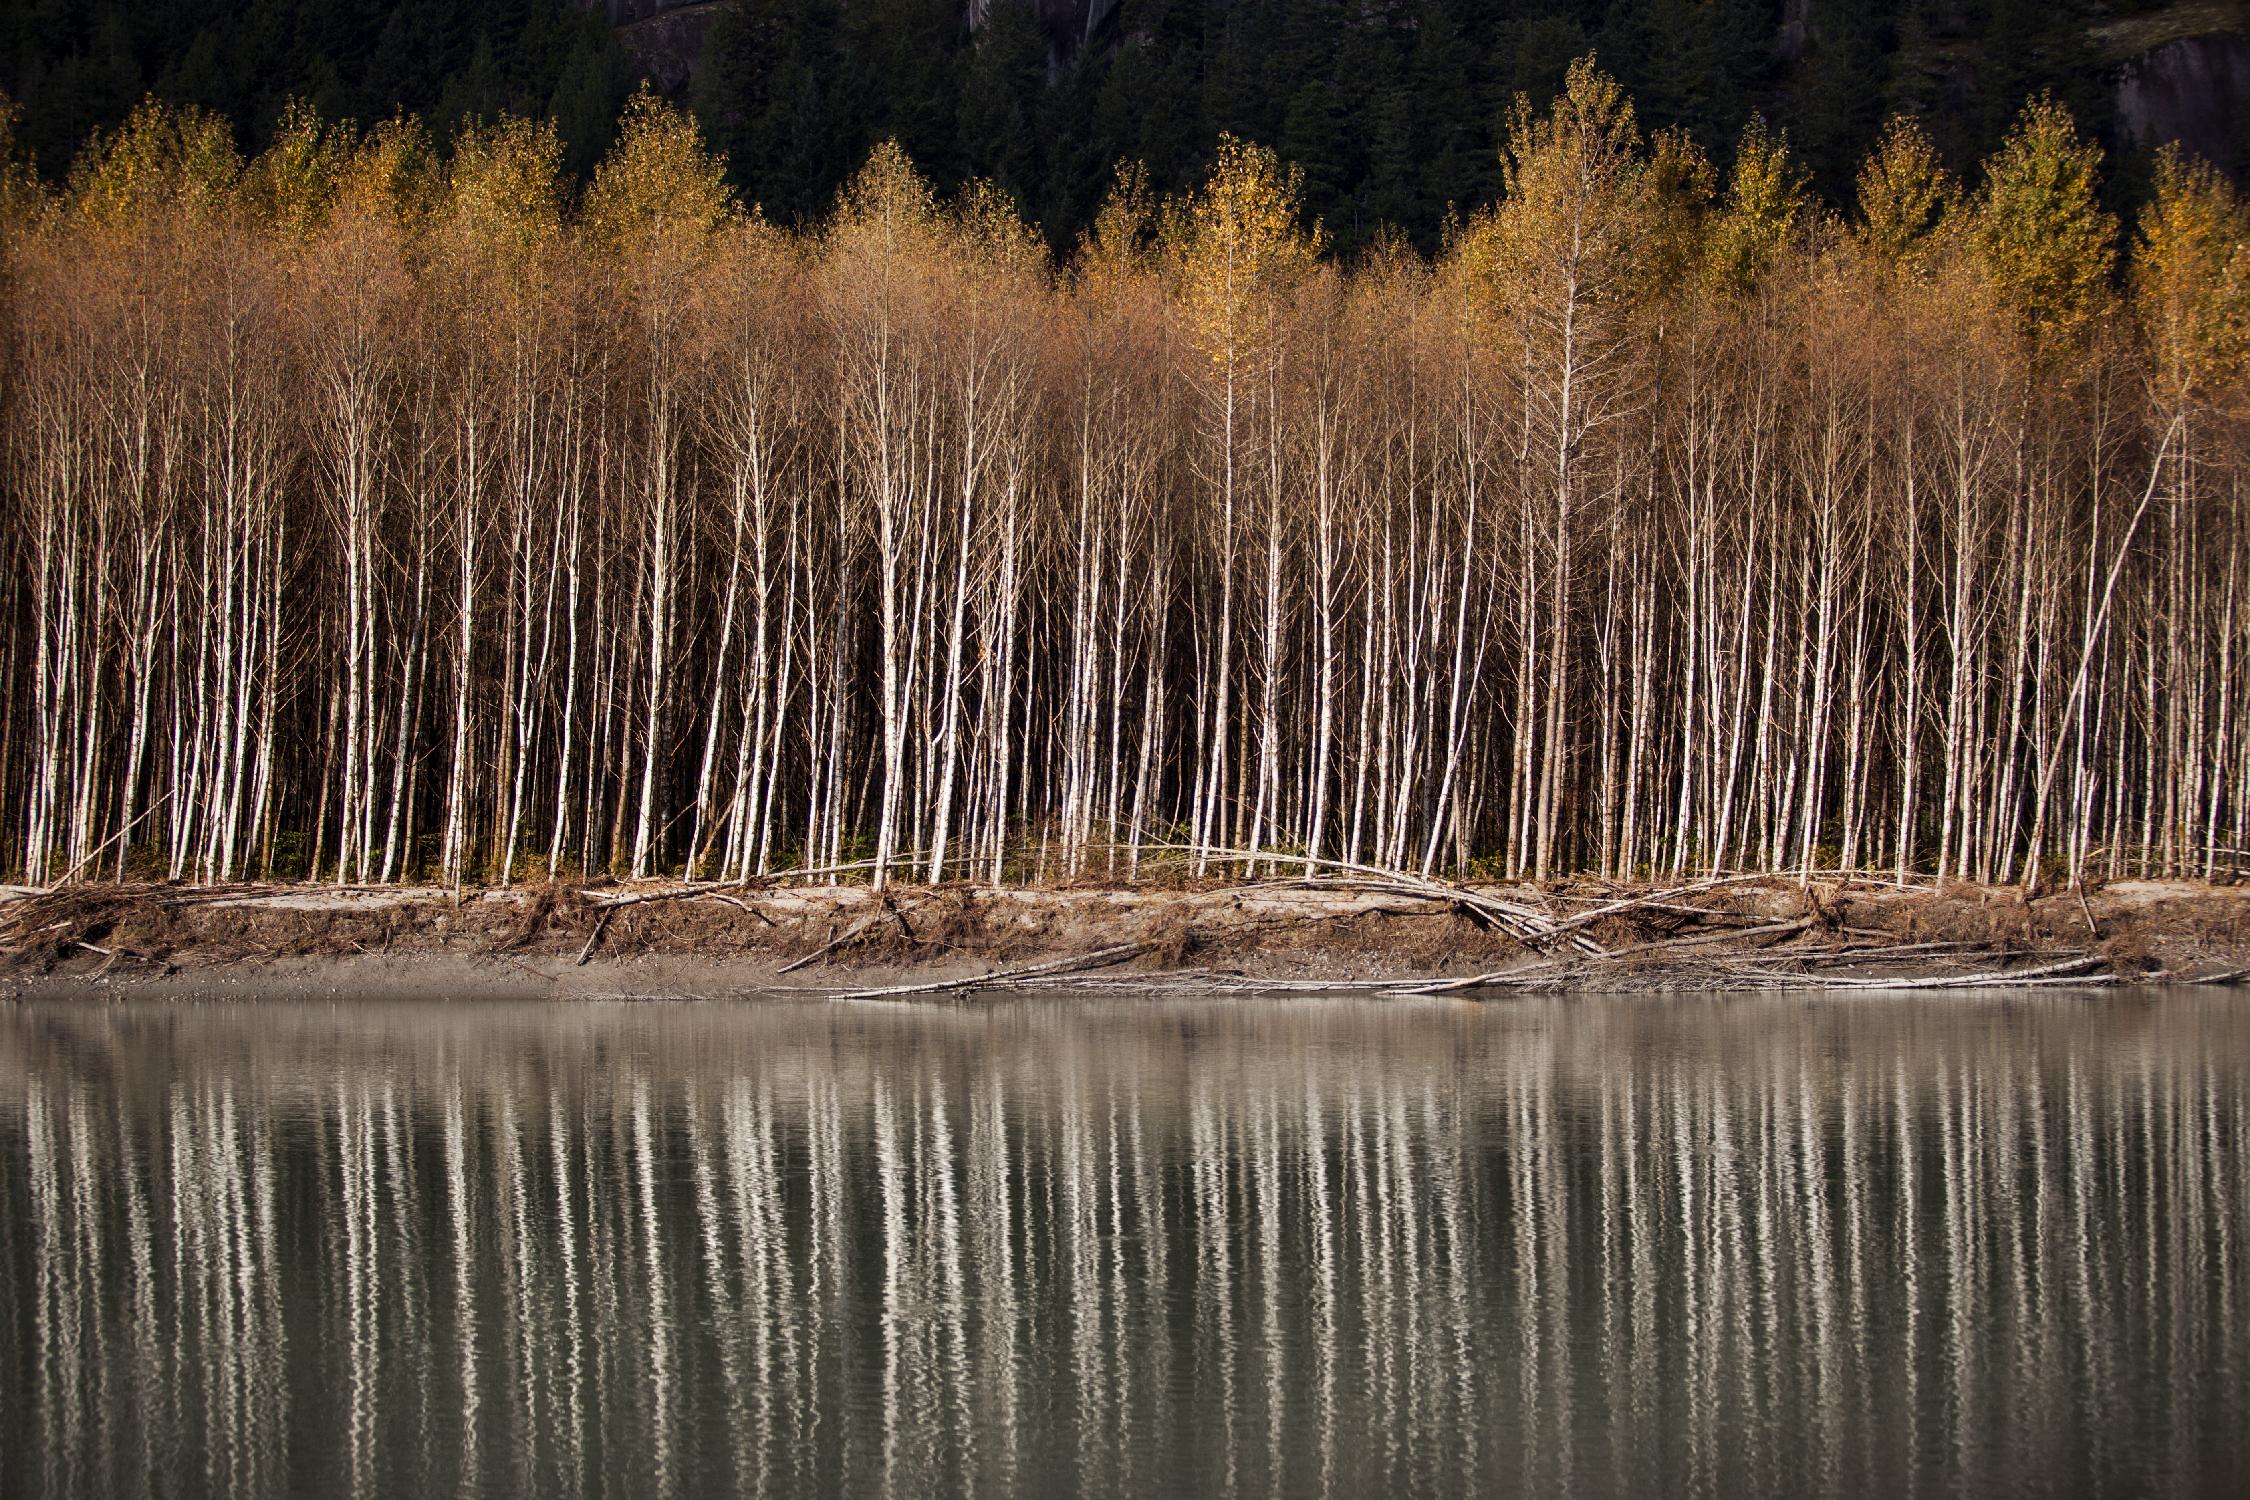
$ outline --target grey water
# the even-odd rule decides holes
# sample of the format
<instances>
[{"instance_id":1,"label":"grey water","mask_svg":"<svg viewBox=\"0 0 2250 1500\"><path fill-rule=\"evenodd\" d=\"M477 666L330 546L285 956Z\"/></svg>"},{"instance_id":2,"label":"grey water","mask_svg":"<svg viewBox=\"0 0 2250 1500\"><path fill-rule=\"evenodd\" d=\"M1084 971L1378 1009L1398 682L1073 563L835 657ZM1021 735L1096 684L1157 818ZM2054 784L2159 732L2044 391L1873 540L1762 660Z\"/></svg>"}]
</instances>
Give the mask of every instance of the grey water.
<instances>
[{"instance_id":1,"label":"grey water","mask_svg":"<svg viewBox=\"0 0 2250 1500\"><path fill-rule=\"evenodd\" d=\"M2220 994L2105 994L2097 998L1627 1001L1575 997L1498 1005L1043 998L997 1005L615 1004L21 1005L0 1009L0 1493L10 1496L801 1495L2242 1495L2250 1492L2250 1005Z\"/></svg>"}]
</instances>

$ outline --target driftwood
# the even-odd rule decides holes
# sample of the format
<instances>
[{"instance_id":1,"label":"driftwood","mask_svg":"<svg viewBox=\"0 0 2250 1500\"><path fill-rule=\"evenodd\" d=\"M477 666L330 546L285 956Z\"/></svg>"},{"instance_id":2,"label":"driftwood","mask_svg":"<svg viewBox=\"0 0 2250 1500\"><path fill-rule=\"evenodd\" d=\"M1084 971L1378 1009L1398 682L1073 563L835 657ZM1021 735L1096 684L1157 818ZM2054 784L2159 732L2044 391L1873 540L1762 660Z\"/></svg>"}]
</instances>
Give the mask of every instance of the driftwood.
<instances>
[{"instance_id":1,"label":"driftwood","mask_svg":"<svg viewBox=\"0 0 2250 1500\"><path fill-rule=\"evenodd\" d=\"M1392 980L1381 986L1392 993L1422 995L1459 993L1488 988L1514 988L1590 978L1608 966L1657 954L1764 935L1787 936L1802 932L1812 924L1810 918L1659 940L1627 948L1612 950L1577 960L1560 960L1438 981Z\"/></svg>"},{"instance_id":2,"label":"driftwood","mask_svg":"<svg viewBox=\"0 0 2250 1500\"><path fill-rule=\"evenodd\" d=\"M1379 994L1397 991L1402 981L1393 978L1344 980L1300 980L1285 978L1266 979L1240 974L1230 974L1215 978L1208 987L1219 992L1234 994L1294 995L1334 993ZM1168 971L1158 977L1169 982L1178 971Z\"/></svg>"},{"instance_id":3,"label":"driftwood","mask_svg":"<svg viewBox=\"0 0 2250 1500\"><path fill-rule=\"evenodd\" d=\"M1651 909L1682 910L1676 903L1683 897L1705 893L1730 886L1771 881L1771 877L1753 876L1729 876L1715 878L1608 901L1589 910L1577 913L1556 924L1557 933L1569 932L1605 918ZM1685 908L1706 915L1720 915L1701 908Z\"/></svg>"},{"instance_id":4,"label":"driftwood","mask_svg":"<svg viewBox=\"0 0 2250 1500\"><path fill-rule=\"evenodd\" d=\"M679 880L651 889L589 894L588 899L599 906L623 906L654 902L690 899L728 899L727 894L842 875L873 872L874 860L858 860L822 866L776 870L729 880ZM892 857L892 865L909 869L925 856L914 853L903 853ZM399 889L394 887L366 887L370 889Z\"/></svg>"},{"instance_id":5,"label":"driftwood","mask_svg":"<svg viewBox=\"0 0 2250 1500\"><path fill-rule=\"evenodd\" d=\"M739 897L718 891L706 892L708 898L739 909L743 911L768 927L779 926L770 916Z\"/></svg>"},{"instance_id":6,"label":"driftwood","mask_svg":"<svg viewBox=\"0 0 2250 1500\"><path fill-rule=\"evenodd\" d=\"M774 870L753 878L754 883L781 884L859 873L872 873L877 861L866 859L819 866ZM889 864L892 869L909 872L928 857L925 853L917 851L904 851L892 854Z\"/></svg>"},{"instance_id":7,"label":"driftwood","mask_svg":"<svg viewBox=\"0 0 2250 1500\"><path fill-rule=\"evenodd\" d=\"M2148 976L2148 982L2201 986L2227 986L2239 984L2250 979L2250 968L2237 968L2208 974L2196 974L2172 971Z\"/></svg>"},{"instance_id":8,"label":"driftwood","mask_svg":"<svg viewBox=\"0 0 2250 1500\"><path fill-rule=\"evenodd\" d=\"M732 884L726 887L697 884L618 894L594 893L587 896L588 903L605 910L658 902L699 899L718 895L722 890L740 888Z\"/></svg>"},{"instance_id":9,"label":"driftwood","mask_svg":"<svg viewBox=\"0 0 2250 1500\"><path fill-rule=\"evenodd\" d=\"M1146 941L1111 946L1085 953L967 978L855 989L836 992L832 998L843 1000L869 1000L1015 986L1117 964L1149 951L1157 945Z\"/></svg>"},{"instance_id":10,"label":"driftwood","mask_svg":"<svg viewBox=\"0 0 2250 1500\"><path fill-rule=\"evenodd\" d=\"M712 900L735 907L749 914L770 927L777 925L770 917L733 893L747 887L741 882L700 884L610 896L589 897L590 903L605 911L627 906L675 900Z\"/></svg>"},{"instance_id":11,"label":"driftwood","mask_svg":"<svg viewBox=\"0 0 2250 1500\"><path fill-rule=\"evenodd\" d=\"M1395 980L1386 985L1387 992L1403 995L1421 996L1464 993L1490 989L1528 988L1542 986L1564 977L1584 972L1582 965L1559 959L1537 964L1440 981Z\"/></svg>"},{"instance_id":12,"label":"driftwood","mask_svg":"<svg viewBox=\"0 0 2250 1500\"><path fill-rule=\"evenodd\" d=\"M892 914L887 907L870 914L838 936L831 939L819 948L780 968L776 974L789 974L816 962L851 942Z\"/></svg>"},{"instance_id":13,"label":"driftwood","mask_svg":"<svg viewBox=\"0 0 2250 1500\"><path fill-rule=\"evenodd\" d=\"M1273 879L1252 884L1321 889L1352 889L1447 903L1539 951L1548 951L1563 941L1589 955L1603 951L1598 943L1580 932L1567 932L1548 913L1467 885L1402 871L1346 861L1261 851L1162 845L1156 847L1175 852L1195 854L1224 863L1284 867L1292 865L1333 872L1325 877L1314 875Z\"/></svg>"},{"instance_id":14,"label":"driftwood","mask_svg":"<svg viewBox=\"0 0 2250 1500\"><path fill-rule=\"evenodd\" d=\"M1830 948L1799 950L1779 947L1760 954L1689 960L1664 973L1667 986L1681 988L1865 992L1968 988L2008 988L2059 983L2105 985L2126 982L2097 954L2045 955L2050 960L2027 968L1990 967L1960 974L1855 976L1780 971L1756 965L1761 958L1779 962L1865 962L1868 954ZM1600 985L1617 962L1698 947L1760 931L1779 935L1808 926L1810 919L1795 922L1664 941L1616 951L1597 959L1557 959L1441 981L1394 980L1381 988L1406 997ZM2171 975L2151 976L2157 982L2225 984L2250 976L2250 969L2190 979Z\"/></svg>"},{"instance_id":15,"label":"driftwood","mask_svg":"<svg viewBox=\"0 0 2250 1500\"><path fill-rule=\"evenodd\" d=\"M2068 977L2083 983L2115 983L2115 974L2095 976L2090 973L2107 962L2097 955L2081 954L2028 969L1992 969L1962 975L1867 978L1834 976L1757 974L1761 987L1867 991L2014 986L2035 981Z\"/></svg>"},{"instance_id":16,"label":"driftwood","mask_svg":"<svg viewBox=\"0 0 2250 1500\"><path fill-rule=\"evenodd\" d=\"M433 889L293 883L84 885L0 889L0 961L50 971L76 957L168 965L183 947L192 965L229 962L246 942L280 953L341 954L355 931L386 952L435 948L500 956L539 929L561 896L591 919L574 962L583 967L602 949L618 910L657 903L707 900L734 907L775 933L761 943L738 931L719 947L746 955L816 931L797 912L826 913L829 940L778 968L786 976L830 958L892 920L919 953L935 940L969 932L962 946L995 954L1078 953L966 978L841 991L869 998L996 988L1096 970L1146 952L1155 966L1080 981L1110 991L1125 986L1221 993L1453 996L1586 989L1882 992L2134 983L2221 986L2250 980L2235 949L2166 945L2145 964L2109 957L2078 934L2112 928L2135 940L2137 908L2130 901L2082 928L2070 894L2056 893L2048 922L1983 922L1974 888L1889 916L1882 900L1845 909L1783 881L1729 874L1647 888L1589 883L1550 892L1467 885L1337 860L1311 861L1259 851L1217 849L1211 858L1285 870L1273 879L1195 887L1170 897L1148 892L1017 890L1023 921L1003 902L999 919L917 932L927 887L762 896L776 877L487 892L479 921L454 930L415 908ZM1353 919L1373 913L1405 918L1464 916L1506 943L1478 937L1466 946L1499 967L1451 978L1421 972L1362 978L1269 978L1227 969L1162 970L1185 952L1296 955L1298 971L1341 961L1346 974L1386 950L1411 967L1432 936L1418 926L1411 946L1350 929ZM270 906L275 915L240 937L216 933L229 919L210 909ZM492 930L510 900L525 904L526 920L497 940ZM676 924L681 942L700 943L714 929L702 921ZM634 923L661 946L672 926ZM1338 952L1329 952L1328 924L1343 924ZM331 913L350 913L347 926L331 931ZM1922 938L1925 905L1939 925ZM1713 894L1762 882L1762 891ZM2134 940L2118 953L2150 951ZM2051 918L2069 911L2066 933Z\"/></svg>"},{"instance_id":17,"label":"driftwood","mask_svg":"<svg viewBox=\"0 0 2250 1500\"><path fill-rule=\"evenodd\" d=\"M577 966L584 966L589 960L615 910L612 906L601 910L594 923L586 941L575 961Z\"/></svg>"},{"instance_id":18,"label":"driftwood","mask_svg":"<svg viewBox=\"0 0 2250 1500\"><path fill-rule=\"evenodd\" d=\"M1612 950L1603 956L1608 962L1635 959L1652 954L1762 937L1786 937L1803 933L1813 925L1814 918L1799 919L1748 926L1721 928L1713 931L1657 940L1627 948Z\"/></svg>"}]
</instances>

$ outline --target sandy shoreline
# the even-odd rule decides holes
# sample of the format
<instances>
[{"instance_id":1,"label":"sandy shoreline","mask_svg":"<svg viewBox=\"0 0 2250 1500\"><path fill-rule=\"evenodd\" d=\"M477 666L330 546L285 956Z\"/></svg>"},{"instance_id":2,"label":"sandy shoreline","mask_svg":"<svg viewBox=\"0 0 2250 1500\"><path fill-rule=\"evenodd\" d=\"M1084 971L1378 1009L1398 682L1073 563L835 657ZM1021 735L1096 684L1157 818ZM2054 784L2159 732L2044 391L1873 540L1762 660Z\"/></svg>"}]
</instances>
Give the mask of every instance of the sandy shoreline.
<instances>
[{"instance_id":1,"label":"sandy shoreline","mask_svg":"<svg viewBox=\"0 0 2250 1500\"><path fill-rule=\"evenodd\" d=\"M742 997L787 994L907 998L1039 986L1250 992L1328 989L1482 997L1530 989L1958 988L1962 986L2236 981L2250 964L2250 888L2144 880L2026 899L2018 888L1765 878L1657 884L1458 885L1376 873L1177 887L1080 886L1036 888L566 884L455 894L427 888L84 886L52 891L0 890L0 997L505 998Z\"/></svg>"}]
</instances>

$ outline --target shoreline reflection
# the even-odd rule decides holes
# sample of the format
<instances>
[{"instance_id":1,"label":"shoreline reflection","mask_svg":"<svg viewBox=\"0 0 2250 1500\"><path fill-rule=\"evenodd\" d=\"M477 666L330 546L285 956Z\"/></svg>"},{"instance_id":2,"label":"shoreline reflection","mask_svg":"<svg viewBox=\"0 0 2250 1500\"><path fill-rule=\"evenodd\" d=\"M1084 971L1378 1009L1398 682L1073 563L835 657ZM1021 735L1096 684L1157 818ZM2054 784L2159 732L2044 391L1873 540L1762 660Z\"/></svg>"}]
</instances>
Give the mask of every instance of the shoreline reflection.
<instances>
[{"instance_id":1,"label":"shoreline reflection","mask_svg":"<svg viewBox=\"0 0 2250 1500\"><path fill-rule=\"evenodd\" d=\"M2250 1486L2250 1338L2242 1308L2250 1167L2250 1015L2222 995L2095 1002L1550 1002L1505 1006L1030 1001L997 1006L15 1006L0 1018L0 1494L1353 1494L2239 1493Z\"/></svg>"}]
</instances>

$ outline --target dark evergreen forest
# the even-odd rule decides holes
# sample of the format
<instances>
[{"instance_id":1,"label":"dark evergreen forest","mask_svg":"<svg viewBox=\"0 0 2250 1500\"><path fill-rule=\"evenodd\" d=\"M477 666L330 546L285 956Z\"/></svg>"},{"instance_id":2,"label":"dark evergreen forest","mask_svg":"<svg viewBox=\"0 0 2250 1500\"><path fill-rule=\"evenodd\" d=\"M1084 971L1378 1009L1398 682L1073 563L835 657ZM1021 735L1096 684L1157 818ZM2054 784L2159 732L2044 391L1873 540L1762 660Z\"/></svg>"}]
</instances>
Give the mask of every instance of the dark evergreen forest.
<instances>
[{"instance_id":1,"label":"dark evergreen forest","mask_svg":"<svg viewBox=\"0 0 2250 1500\"><path fill-rule=\"evenodd\" d=\"M51 177L66 171L95 132L114 130L144 97L200 107L230 120L244 149L269 146L293 100L305 103L326 119L367 123L410 113L449 133L465 121L511 114L554 118L575 171L587 171L606 144L639 73L600 14L569 0L11 0L0 8L0 88L21 110L17 138Z\"/></svg>"},{"instance_id":2,"label":"dark evergreen forest","mask_svg":"<svg viewBox=\"0 0 2250 1500\"><path fill-rule=\"evenodd\" d=\"M1498 196L1501 119L1519 92L1543 108L1574 57L1593 51L1635 98L1651 130L1681 129L1724 160L1749 116L1784 130L1818 188L1839 199L1890 114L1922 115L1947 160L1967 167L1998 144L2027 95L2052 90L2097 137L2111 135L2104 65L2093 49L2087 0L1272 0L1123 0L1108 40L1064 60L1043 32L1032 0L988 0L986 24L969 35L955 22L956 0L740 0L714 25L696 87L696 109L751 193L778 217L795 220L822 209L874 140L893 136L941 186L978 175L998 182L1062 244L1098 204L1114 161L1142 161L1158 191L1176 191L1198 180L1221 133L1267 144L1306 172L1306 204L1347 252L1389 223L1430 249L1450 214Z\"/></svg>"},{"instance_id":3,"label":"dark evergreen forest","mask_svg":"<svg viewBox=\"0 0 2250 1500\"><path fill-rule=\"evenodd\" d=\"M1197 182L1223 132L1268 145L1305 170L1305 202L1342 252L1362 247L1387 223L1432 249L1451 213L1497 196L1501 118L1519 91L1542 107L1572 58L1593 50L1638 102L1647 128L1683 130L1723 161L1747 117L1784 131L1817 190L1838 200L1891 113L1921 115L1943 157L1962 169L1994 149L2027 95L2051 90L2110 151L2113 200L2145 190L2146 162L2116 138L2102 38L2159 6L2143 0L1123 0L1082 43L1083 13L1032 0L981 0L973 28L965 0L730 0L708 30L690 101L747 199L786 223L817 216L877 141L894 138L942 192L978 176L1002 186L1060 247L1075 239L1107 189L1114 162L1140 160L1160 193ZM230 119L244 149L263 149L294 98L329 118L371 121L403 109L442 132L505 112L555 118L569 168L581 172L601 153L639 69L599 11L565 0L17 0L0 23L0 86L24 111L19 134L51 177L64 171L93 132L114 127L144 95L201 106Z\"/></svg>"}]
</instances>

